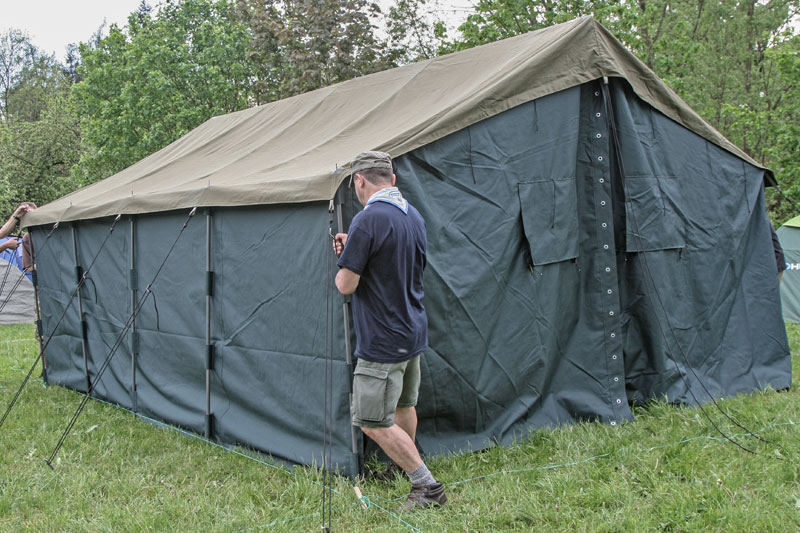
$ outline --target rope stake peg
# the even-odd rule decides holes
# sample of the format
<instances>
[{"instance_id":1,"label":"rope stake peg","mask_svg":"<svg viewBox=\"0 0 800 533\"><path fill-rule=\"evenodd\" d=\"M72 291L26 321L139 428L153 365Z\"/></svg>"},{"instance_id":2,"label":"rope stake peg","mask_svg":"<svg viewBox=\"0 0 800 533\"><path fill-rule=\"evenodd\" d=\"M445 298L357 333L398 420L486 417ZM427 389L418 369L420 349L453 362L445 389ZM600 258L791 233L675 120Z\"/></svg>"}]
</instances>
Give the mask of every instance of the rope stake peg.
<instances>
[{"instance_id":1,"label":"rope stake peg","mask_svg":"<svg viewBox=\"0 0 800 533\"><path fill-rule=\"evenodd\" d=\"M355 494L357 498L360 502L363 509L368 509L368 505L364 497L361 492L359 487L354 485L353 488Z\"/></svg>"}]
</instances>

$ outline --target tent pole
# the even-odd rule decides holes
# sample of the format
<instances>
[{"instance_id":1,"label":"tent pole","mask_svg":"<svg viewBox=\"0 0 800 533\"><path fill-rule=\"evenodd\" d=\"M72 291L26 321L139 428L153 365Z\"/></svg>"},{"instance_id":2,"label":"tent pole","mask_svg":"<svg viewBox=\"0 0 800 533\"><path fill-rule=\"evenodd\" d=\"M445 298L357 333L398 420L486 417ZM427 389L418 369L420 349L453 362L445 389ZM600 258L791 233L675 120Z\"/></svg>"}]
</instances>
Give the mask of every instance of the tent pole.
<instances>
[{"instance_id":1,"label":"tent pole","mask_svg":"<svg viewBox=\"0 0 800 533\"><path fill-rule=\"evenodd\" d=\"M211 374L213 369L214 357L214 346L211 340L211 308L213 292L213 272L211 268L211 252L213 216L210 208L208 208L206 218L206 304L205 327L206 354L206 371L205 375L206 381L205 429L205 437L211 440L213 433L213 416L211 408Z\"/></svg>"},{"instance_id":2,"label":"tent pole","mask_svg":"<svg viewBox=\"0 0 800 533\"><path fill-rule=\"evenodd\" d=\"M353 362L350 338L350 313L351 301L350 296L345 296L342 304L344 336L347 368L348 368L349 399L352 403L353 384L352 382L353 370ZM344 233L343 215L342 213L344 200L343 197L343 189L341 186L337 191L335 205L337 228L338 233ZM356 456L357 460L358 469L361 469L362 460L361 453L358 446L358 433L355 425L351 422L351 430L352 452Z\"/></svg>"},{"instance_id":3,"label":"tent pole","mask_svg":"<svg viewBox=\"0 0 800 533\"><path fill-rule=\"evenodd\" d=\"M33 233L29 231L29 238L31 258L31 270L32 282L34 289L34 306L36 323L36 334L40 349L40 353L42 358L42 378L47 385L47 365L44 351L43 336L43 324L41 315L41 311L39 299L38 277L36 269L36 260Z\"/></svg>"},{"instance_id":4,"label":"tent pole","mask_svg":"<svg viewBox=\"0 0 800 533\"><path fill-rule=\"evenodd\" d=\"M131 312L133 315L136 309L138 282L138 278L136 270L136 260L135 247L136 227L134 215L129 218L130 224L130 255L129 276L130 296ZM135 314L132 320L129 339L131 355L131 373L132 377L131 388L131 396L133 411L138 413L137 372L138 341L136 331Z\"/></svg>"},{"instance_id":5,"label":"tent pole","mask_svg":"<svg viewBox=\"0 0 800 533\"><path fill-rule=\"evenodd\" d=\"M77 297L79 316L79 326L81 329L81 342L84 370L86 381L87 395L91 389L91 382L88 369L87 330L87 324L84 317L82 302L82 297L80 293L81 283L84 273L82 268L79 263L77 237L76 223L72 222L71 228L73 244L74 260L76 275L76 280L78 284Z\"/></svg>"}]
</instances>

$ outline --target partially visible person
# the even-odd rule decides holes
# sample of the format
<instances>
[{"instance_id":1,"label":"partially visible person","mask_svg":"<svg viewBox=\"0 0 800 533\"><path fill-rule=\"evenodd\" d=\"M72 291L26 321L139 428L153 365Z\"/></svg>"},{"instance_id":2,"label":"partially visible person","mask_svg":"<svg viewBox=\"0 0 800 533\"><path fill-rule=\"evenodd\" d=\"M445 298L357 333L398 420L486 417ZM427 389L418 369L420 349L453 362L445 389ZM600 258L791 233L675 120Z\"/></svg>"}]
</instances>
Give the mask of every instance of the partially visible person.
<instances>
[{"instance_id":1,"label":"partially visible person","mask_svg":"<svg viewBox=\"0 0 800 533\"><path fill-rule=\"evenodd\" d=\"M21 219L26 213L36 208L35 204L28 202L24 202L18 206L9 218L7 222L0 227L0 239L8 237ZM19 239L15 237L12 237L0 245L0 252L10 249L15 250L19 247L20 243Z\"/></svg>"},{"instance_id":2,"label":"partially visible person","mask_svg":"<svg viewBox=\"0 0 800 533\"><path fill-rule=\"evenodd\" d=\"M770 225L773 247L777 265L778 273L778 280L780 285L782 278L783 272L786 270L787 266L784 253L782 247L780 243L775 229L771 221L770 220Z\"/></svg>"},{"instance_id":3,"label":"partially visible person","mask_svg":"<svg viewBox=\"0 0 800 533\"><path fill-rule=\"evenodd\" d=\"M381 152L363 152L351 161L352 182L359 201L365 208L353 218L348 234L340 233L334 237L334 250L340 255L335 283L341 294L353 294L353 313L357 342L355 355L358 359L355 371L351 409L353 421L407 474L412 483L411 491L403 506L404 510L444 505L447 501L443 485L435 479L421 458L414 442L417 426L416 406L420 382L420 355L427 346L427 318L422 301L424 295L422 277L426 261L426 228L420 213L405 200L397 188L389 154Z\"/></svg>"}]
</instances>

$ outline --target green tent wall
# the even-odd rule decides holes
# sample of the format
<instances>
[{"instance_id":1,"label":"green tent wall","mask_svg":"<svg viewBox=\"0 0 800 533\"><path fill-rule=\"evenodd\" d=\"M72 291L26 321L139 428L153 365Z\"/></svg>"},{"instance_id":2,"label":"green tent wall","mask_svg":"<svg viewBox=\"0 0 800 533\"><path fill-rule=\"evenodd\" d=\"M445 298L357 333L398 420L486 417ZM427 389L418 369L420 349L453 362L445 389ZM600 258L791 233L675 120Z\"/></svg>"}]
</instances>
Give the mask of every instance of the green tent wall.
<instances>
[{"instance_id":1,"label":"green tent wall","mask_svg":"<svg viewBox=\"0 0 800 533\"><path fill-rule=\"evenodd\" d=\"M784 320L795 323L800 323L800 216L786 222L776 230L780 243L784 251L787 267L783 274L780 289L783 316Z\"/></svg>"},{"instance_id":2,"label":"green tent wall","mask_svg":"<svg viewBox=\"0 0 800 533\"><path fill-rule=\"evenodd\" d=\"M399 187L426 220L429 246L425 282L430 346L423 355L418 438L426 453L445 453L507 443L534 428L588 419L616 425L633 418L629 404L656 398L690 404L770 387L789 387L791 372L764 196L766 171L669 117L645 102L627 79L599 77L516 105L407 151L394 154ZM348 405L350 374L346 353L344 298L333 289L334 260L328 231L340 214L345 228L360 207L346 181L339 182L332 214L328 200L198 208L152 288L153 293L94 391L96 396L226 443L242 444L299 464L321 463L327 353L332 354L333 461L345 474L359 473L364 445L361 434L351 429ZM108 233L112 217L88 218L60 225L42 247L51 224L34 224L43 334L54 337L46 352L48 382L86 391L129 317L132 295L140 295L158 268L187 217L188 209L124 215L91 268L90 282L81 292L82 318L75 303L56 327L76 283L75 265L87 269ZM207 330L214 356L206 392ZM612 124L604 93L608 92L615 120Z\"/></svg>"}]
</instances>

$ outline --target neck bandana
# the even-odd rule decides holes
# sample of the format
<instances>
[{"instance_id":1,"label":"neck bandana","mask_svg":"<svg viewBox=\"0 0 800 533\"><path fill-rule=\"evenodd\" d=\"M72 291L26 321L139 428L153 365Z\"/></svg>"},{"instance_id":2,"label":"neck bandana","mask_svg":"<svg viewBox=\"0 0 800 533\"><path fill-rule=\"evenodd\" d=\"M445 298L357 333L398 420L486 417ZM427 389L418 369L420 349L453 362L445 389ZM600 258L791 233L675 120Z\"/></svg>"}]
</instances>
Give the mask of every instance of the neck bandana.
<instances>
[{"instance_id":1,"label":"neck bandana","mask_svg":"<svg viewBox=\"0 0 800 533\"><path fill-rule=\"evenodd\" d=\"M376 202L384 202L393 205L401 210L405 214L407 214L408 208L408 202L403 197L397 187L388 187L378 191L372 195L366 204L365 209L370 205Z\"/></svg>"}]
</instances>

